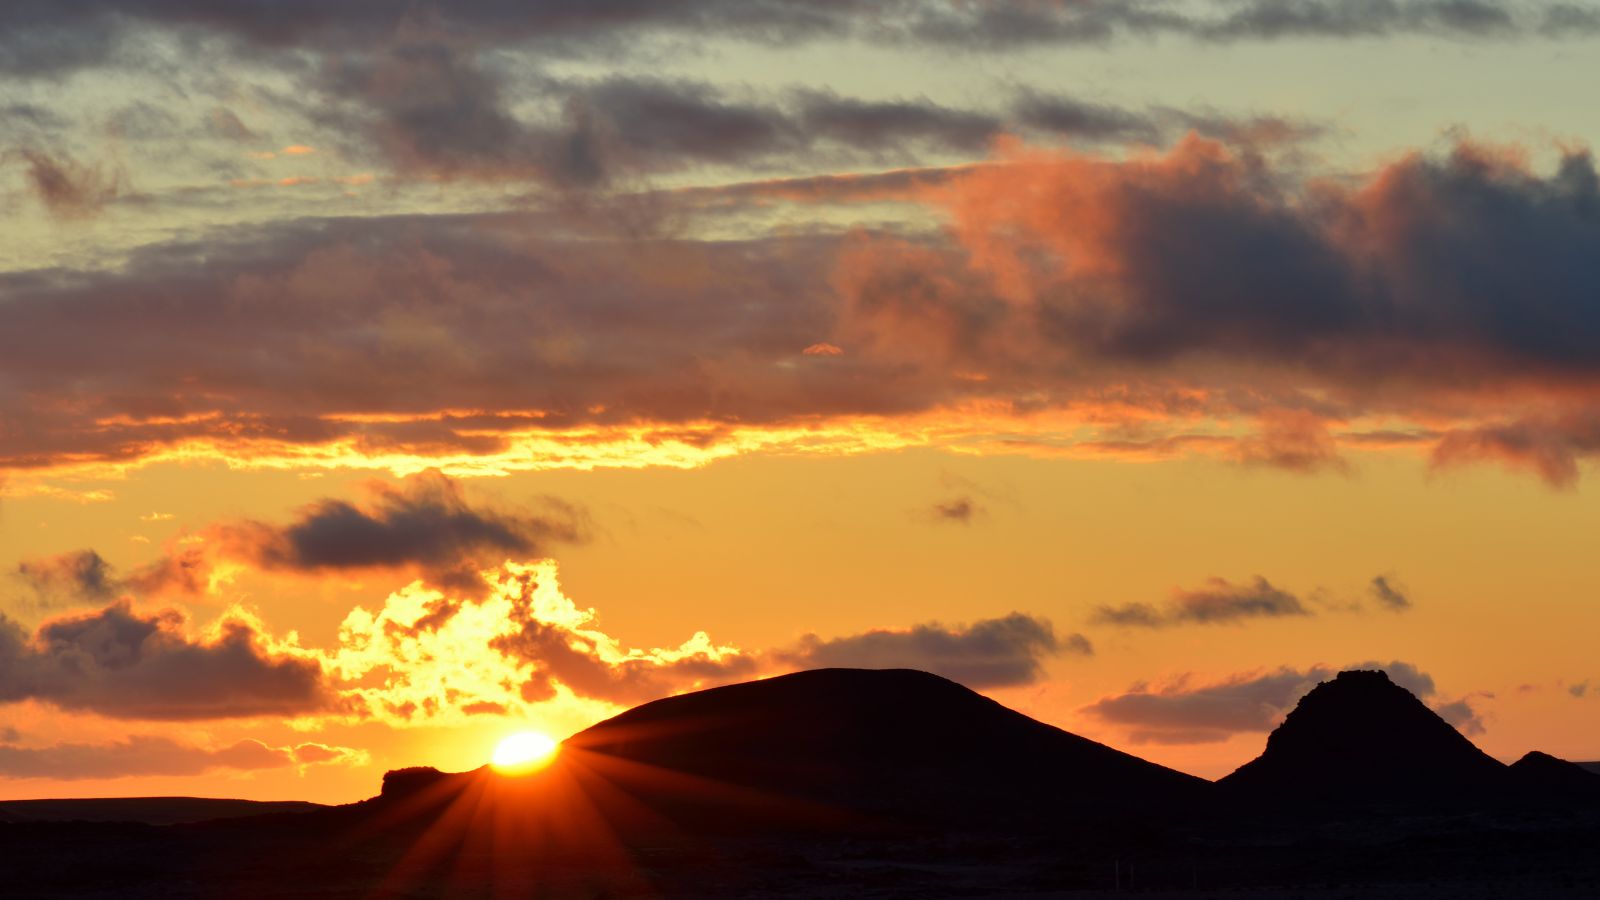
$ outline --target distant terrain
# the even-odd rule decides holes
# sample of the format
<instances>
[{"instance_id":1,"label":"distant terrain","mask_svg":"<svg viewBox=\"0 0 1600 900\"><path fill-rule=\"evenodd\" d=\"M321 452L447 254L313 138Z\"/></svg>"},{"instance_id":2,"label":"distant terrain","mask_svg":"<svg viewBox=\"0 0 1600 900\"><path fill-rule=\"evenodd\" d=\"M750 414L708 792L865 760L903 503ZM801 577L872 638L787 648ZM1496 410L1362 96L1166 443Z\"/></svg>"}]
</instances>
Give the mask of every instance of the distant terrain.
<instances>
[{"instance_id":1,"label":"distant terrain","mask_svg":"<svg viewBox=\"0 0 1600 900\"><path fill-rule=\"evenodd\" d=\"M320 804L301 801L266 801L181 797L148 797L144 798L54 799L0 801L0 823L59 822L111 822L167 825L275 813L300 813L326 808Z\"/></svg>"},{"instance_id":2,"label":"distant terrain","mask_svg":"<svg viewBox=\"0 0 1600 900\"><path fill-rule=\"evenodd\" d=\"M570 738L548 768L518 778L487 769L452 774L421 767L391 772L372 799L336 808L163 798L129 801L38 801L53 818L0 822L0 863L16 896L229 898L684 897L1090 897L1130 890L1153 896L1339 897L1600 897L1600 773L1538 752L1508 766L1487 756L1382 672L1348 672L1316 687L1272 735L1262 756L1216 784L1193 778L1028 718L949 681L917 671L818 670L674 697L642 705ZM62 821L74 803L101 820ZM110 823L119 805L138 822ZM211 809L221 817L200 823L188 817ZM6 815L29 807L0 803Z\"/></svg>"}]
</instances>

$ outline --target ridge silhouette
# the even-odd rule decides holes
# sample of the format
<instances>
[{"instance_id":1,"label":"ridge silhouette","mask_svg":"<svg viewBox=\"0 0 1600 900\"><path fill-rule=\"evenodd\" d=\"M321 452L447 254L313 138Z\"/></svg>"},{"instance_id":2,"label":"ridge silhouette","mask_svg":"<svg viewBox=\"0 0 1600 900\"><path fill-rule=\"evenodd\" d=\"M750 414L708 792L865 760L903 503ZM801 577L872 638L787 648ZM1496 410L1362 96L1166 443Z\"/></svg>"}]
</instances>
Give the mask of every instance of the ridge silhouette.
<instances>
[{"instance_id":1,"label":"ridge silhouette","mask_svg":"<svg viewBox=\"0 0 1600 900\"><path fill-rule=\"evenodd\" d=\"M1120 818L1157 811L1174 812L1198 802L1209 785L1201 779L1169 769L1027 717L954 682L919 670L816 669L666 698L636 707L569 738L562 751L604 756L772 796L885 817L970 821L980 817L1012 819Z\"/></svg>"},{"instance_id":2,"label":"ridge silhouette","mask_svg":"<svg viewBox=\"0 0 1600 900\"><path fill-rule=\"evenodd\" d=\"M17 896L121 896L135 883L149 896L213 897L540 896L771 897L985 895L1112 889L1115 884L1186 889L1195 884L1258 887L1494 881L1543 896L1591 897L1600 886L1600 775L1543 753L1530 753L1512 767L1495 762L1382 672L1347 672L1314 688L1271 735L1261 756L1218 783L1205 782L1034 720L943 678L910 670L825 669L669 697L628 710L568 739L548 767L524 776L504 775L487 766L455 774L421 766L388 772L379 795L345 806L158 827L77 822L0 824L0 864Z\"/></svg>"},{"instance_id":3,"label":"ridge silhouette","mask_svg":"<svg viewBox=\"0 0 1600 900\"><path fill-rule=\"evenodd\" d=\"M1511 767L1489 756L1410 692L1380 671L1351 669L1311 689L1270 736L1263 754L1215 783L1223 803L1317 815L1328 808L1427 811L1497 809L1522 805L1584 805L1600 800L1600 780L1580 766L1534 751Z\"/></svg>"},{"instance_id":4,"label":"ridge silhouette","mask_svg":"<svg viewBox=\"0 0 1600 900\"><path fill-rule=\"evenodd\" d=\"M1348 670L1310 690L1269 737L1263 754L1217 782L1221 791L1231 799L1283 807L1326 806L1407 806L1470 805L1504 789L1506 765L1490 757L1406 689L1394 683L1383 671Z\"/></svg>"}]
</instances>

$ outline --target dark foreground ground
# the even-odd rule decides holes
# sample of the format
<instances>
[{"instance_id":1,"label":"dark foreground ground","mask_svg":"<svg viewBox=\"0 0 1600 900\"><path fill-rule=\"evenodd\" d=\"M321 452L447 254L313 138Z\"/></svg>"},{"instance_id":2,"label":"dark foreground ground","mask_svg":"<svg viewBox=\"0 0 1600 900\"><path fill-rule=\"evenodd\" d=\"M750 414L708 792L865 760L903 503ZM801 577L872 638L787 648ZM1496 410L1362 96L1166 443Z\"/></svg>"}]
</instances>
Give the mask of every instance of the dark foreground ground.
<instances>
[{"instance_id":1,"label":"dark foreground ground","mask_svg":"<svg viewBox=\"0 0 1600 900\"><path fill-rule=\"evenodd\" d=\"M1264 754L1227 778L1208 783L1040 723L927 672L815 670L673 697L636 707L571 738L545 768L518 776L482 769L452 775L421 767L389 771L377 796L352 805L189 823L170 817L133 824L40 821L0 824L0 898L104 898L386 900L437 898L1047 898L1139 893L1152 897L1463 898L1600 898L1600 778L1583 767L1535 752L1509 766L1491 758L1382 672L1347 672L1314 688L1269 737Z\"/></svg>"},{"instance_id":2,"label":"dark foreground ground","mask_svg":"<svg viewBox=\"0 0 1600 900\"><path fill-rule=\"evenodd\" d=\"M1508 897L1600 898L1600 814L1499 814L1293 824L1261 820L1151 828L1122 825L1078 834L721 838L662 837L649 844L619 846L600 839L583 851L554 853L498 843L493 834L406 828L375 832L328 823L307 826L298 816L174 826L40 823L0 825L0 894L10 897L199 898L385 898L884 897L1046 898L1136 892L1152 897Z\"/></svg>"}]
</instances>

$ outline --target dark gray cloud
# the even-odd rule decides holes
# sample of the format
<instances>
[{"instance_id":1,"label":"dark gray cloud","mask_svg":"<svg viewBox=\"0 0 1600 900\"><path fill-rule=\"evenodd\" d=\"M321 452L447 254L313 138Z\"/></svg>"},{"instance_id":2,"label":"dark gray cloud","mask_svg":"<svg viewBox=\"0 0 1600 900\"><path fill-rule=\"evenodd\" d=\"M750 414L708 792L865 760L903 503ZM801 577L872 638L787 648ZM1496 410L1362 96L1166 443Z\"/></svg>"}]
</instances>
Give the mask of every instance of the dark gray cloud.
<instances>
[{"instance_id":1,"label":"dark gray cloud","mask_svg":"<svg viewBox=\"0 0 1600 900\"><path fill-rule=\"evenodd\" d=\"M50 557L19 562L14 574L15 578L29 588L38 607L47 608L81 602L108 599L116 594L120 584L111 566L94 550L82 550Z\"/></svg>"},{"instance_id":2,"label":"dark gray cloud","mask_svg":"<svg viewBox=\"0 0 1600 900\"><path fill-rule=\"evenodd\" d=\"M1001 98L996 111L951 108L921 97L869 101L811 89L762 96L693 81L615 76L594 80L561 80L541 75L519 88L470 47L434 42L392 47L369 56L346 56L330 62L310 81L304 113L344 138L346 152L357 157L374 153L399 173L492 180L529 179L559 187L592 189L620 180L711 166L765 169L781 165L908 164L932 154L972 156L1006 132L1082 144L1143 142L1152 145L1189 129L1243 144L1281 143L1315 137L1319 130L1287 120L1189 114L1167 109L1134 110L1033 91ZM514 101L531 90L542 100L532 110Z\"/></svg>"},{"instance_id":3,"label":"dark gray cloud","mask_svg":"<svg viewBox=\"0 0 1600 900\"><path fill-rule=\"evenodd\" d=\"M1086 637L1077 633L1058 637L1049 621L1017 612L1004 617L977 621L970 625L950 627L931 622L903 630L877 630L828 640L807 634L795 647L774 652L773 657L783 662L800 667L909 668L932 672L977 689L1031 684L1044 676L1044 660L1059 654L1091 655L1094 649Z\"/></svg>"},{"instance_id":4,"label":"dark gray cloud","mask_svg":"<svg viewBox=\"0 0 1600 900\"><path fill-rule=\"evenodd\" d=\"M1563 35L1582 36L1600 33L1600 10L1591 5L1582 5L1566 3L1553 3L1546 12L1542 31L1546 34L1558 36Z\"/></svg>"},{"instance_id":5,"label":"dark gray cloud","mask_svg":"<svg viewBox=\"0 0 1600 900\"><path fill-rule=\"evenodd\" d=\"M541 498L536 510L510 511L469 503L457 481L430 469L394 483L374 482L367 486L369 497L364 504L328 497L303 508L287 525L244 519L213 524L192 533L197 540L180 542L155 560L120 574L93 549L19 563L13 578L29 589L36 606L42 609L103 601L118 595L198 594L205 591L219 561L243 562L262 569L313 572L375 568L415 570L437 586L471 590L483 587L479 572L511 558L535 558L547 555L553 544L586 542L591 526L586 511L553 497Z\"/></svg>"},{"instance_id":6,"label":"dark gray cloud","mask_svg":"<svg viewBox=\"0 0 1600 900\"><path fill-rule=\"evenodd\" d=\"M1161 606L1142 603L1100 607L1090 616L1093 622L1120 626L1157 628L1189 624L1232 624L1251 619L1312 616L1313 612L1296 596L1273 585L1263 577L1257 575L1250 583L1234 584L1220 578L1211 578L1200 588L1175 591L1169 601Z\"/></svg>"},{"instance_id":7,"label":"dark gray cloud","mask_svg":"<svg viewBox=\"0 0 1600 900\"><path fill-rule=\"evenodd\" d=\"M1588 680L1572 684L1568 686L1568 692L1572 697L1582 699L1587 693L1590 686Z\"/></svg>"},{"instance_id":8,"label":"dark gray cloud","mask_svg":"<svg viewBox=\"0 0 1600 900\"><path fill-rule=\"evenodd\" d=\"M1201 683L1187 676L1161 686L1139 683L1124 693L1104 697L1084 707L1081 712L1125 730L1133 742L1187 744L1223 741L1242 733L1266 732L1277 726L1297 701L1319 683L1335 676L1342 669L1320 665L1301 670L1285 666L1273 671L1236 674L1217 681ZM1440 716L1467 735L1482 733L1483 722L1468 698L1449 700L1439 697L1433 678L1410 663L1396 660L1385 663L1370 661L1341 668L1385 670L1392 681L1430 704Z\"/></svg>"},{"instance_id":9,"label":"dark gray cloud","mask_svg":"<svg viewBox=\"0 0 1600 900\"><path fill-rule=\"evenodd\" d=\"M1154 117L1119 107L1089 102L1067 96L1026 92L1018 100L1013 112L1017 121L1030 128L1054 134L1122 141L1140 141L1153 144L1159 142L1163 136L1161 125Z\"/></svg>"},{"instance_id":10,"label":"dark gray cloud","mask_svg":"<svg viewBox=\"0 0 1600 900\"><path fill-rule=\"evenodd\" d=\"M1006 120L994 114L946 107L924 99L884 101L866 101L843 97L831 92L805 92L800 95L795 123L801 132L811 138L832 141L844 146L883 151L919 143L949 152L980 153L996 137L1006 131ZM1068 123L1062 131L1077 136L1101 136L1089 122L1078 128Z\"/></svg>"},{"instance_id":11,"label":"dark gray cloud","mask_svg":"<svg viewBox=\"0 0 1600 900\"><path fill-rule=\"evenodd\" d=\"M1408 593L1393 581L1393 576L1381 575L1373 578L1369 585L1369 592L1373 599L1381 608L1397 612L1409 610L1413 605Z\"/></svg>"},{"instance_id":12,"label":"dark gray cloud","mask_svg":"<svg viewBox=\"0 0 1600 900\"><path fill-rule=\"evenodd\" d=\"M1299 37L1341 38L1375 36L1393 33L1420 33L1470 37L1509 36L1523 30L1540 27L1535 4L1532 14L1524 15L1524 10L1504 3L1483 2L1479 0L1391 0L1253 0L1230 14L1201 24L1198 32L1217 40L1268 39Z\"/></svg>"},{"instance_id":13,"label":"dark gray cloud","mask_svg":"<svg viewBox=\"0 0 1600 900\"><path fill-rule=\"evenodd\" d=\"M1475 736L1485 733L1486 727L1482 714L1474 708L1468 696L1454 701L1436 703L1433 708L1436 713L1447 722L1466 736ZM1493 700L1492 694L1481 693L1475 696Z\"/></svg>"},{"instance_id":14,"label":"dark gray cloud","mask_svg":"<svg viewBox=\"0 0 1600 900\"><path fill-rule=\"evenodd\" d=\"M984 514L984 508L971 497L962 496L934 503L928 511L929 518L935 522L970 524L974 517Z\"/></svg>"},{"instance_id":15,"label":"dark gray cloud","mask_svg":"<svg viewBox=\"0 0 1600 900\"><path fill-rule=\"evenodd\" d=\"M305 507L291 523L281 526L258 521L231 522L209 527L202 533L224 557L249 561L265 569L320 571L372 568L416 568L437 585L463 588L482 587L478 571L512 559L545 557L551 544L584 542L588 535L588 516L578 507L547 497L541 514L511 512L470 504L456 481L436 471L424 471L394 484L378 482L369 486L371 500L363 506L337 499L324 499Z\"/></svg>"},{"instance_id":16,"label":"dark gray cloud","mask_svg":"<svg viewBox=\"0 0 1600 900\"><path fill-rule=\"evenodd\" d=\"M94 712L117 719L190 720L289 715L333 709L338 705L317 660L270 651L252 623L236 618L221 622L214 637L197 641L185 635L183 616L172 609L143 616L124 600L94 612L48 620L30 638L18 624L0 614L0 703L35 699L67 709Z\"/></svg>"},{"instance_id":17,"label":"dark gray cloud","mask_svg":"<svg viewBox=\"0 0 1600 900\"><path fill-rule=\"evenodd\" d=\"M62 152L51 153L39 148L21 148L0 155L0 162L15 162L20 164L30 191L54 217L65 219L84 218L96 214L127 191L124 175L114 167L81 162Z\"/></svg>"},{"instance_id":18,"label":"dark gray cloud","mask_svg":"<svg viewBox=\"0 0 1600 900\"><path fill-rule=\"evenodd\" d=\"M1174 34L1215 41L1269 40L1298 37L1357 38L1406 33L1465 38L1591 32L1596 9L1591 4L1530 2L1511 5L1468 0L1223 0L1186 4L1108 2L1040 3L1029 0L1001 0L979 4L926 0L696 0L674 3L639 0L512 2L508 0L471 0L420 7L369 0L329 4L300 0L270 4L189 0L87 0L67 8L26 0L8 4L0 14L0 68L15 74L49 76L118 59L121 39L144 27L228 39L255 54L301 49L331 49L380 45L396 33L423 30L478 44L527 47L545 54L576 55L615 51L648 36L740 39L777 44L831 37L895 44L922 43L977 50L1053 44L1101 44L1120 38Z\"/></svg>"}]
</instances>

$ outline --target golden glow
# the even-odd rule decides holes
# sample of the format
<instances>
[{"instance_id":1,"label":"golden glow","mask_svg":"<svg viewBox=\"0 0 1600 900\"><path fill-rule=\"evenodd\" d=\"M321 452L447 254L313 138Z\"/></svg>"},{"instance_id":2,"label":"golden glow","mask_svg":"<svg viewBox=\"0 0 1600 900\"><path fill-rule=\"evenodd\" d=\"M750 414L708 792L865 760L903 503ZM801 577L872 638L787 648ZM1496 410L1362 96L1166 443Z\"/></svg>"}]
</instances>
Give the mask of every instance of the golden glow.
<instances>
[{"instance_id":1,"label":"golden glow","mask_svg":"<svg viewBox=\"0 0 1600 900\"><path fill-rule=\"evenodd\" d=\"M547 735L535 732L521 732L503 739L497 746L492 759L493 766L502 773L517 774L528 772L548 764L557 752L559 744Z\"/></svg>"},{"instance_id":2,"label":"golden glow","mask_svg":"<svg viewBox=\"0 0 1600 900\"><path fill-rule=\"evenodd\" d=\"M603 679L639 678L656 669L691 660L714 665L742 653L736 646L715 644L705 632L697 632L677 647L631 648L598 628L596 610L580 607L561 592L556 561L548 559L529 563L510 561L481 573L491 590L480 600L461 600L417 581L391 594L376 613L359 606L349 613L339 628L339 646L326 660L348 687L344 695L390 726L400 727L466 723L486 713L514 716L528 715L530 705L556 702L586 724L617 711L614 700L579 697L557 678L548 696L530 698L522 688L553 675L539 660L501 647L507 642L514 644L525 629L560 635L566 646ZM449 685L451 702L440 702L438 685Z\"/></svg>"}]
</instances>

